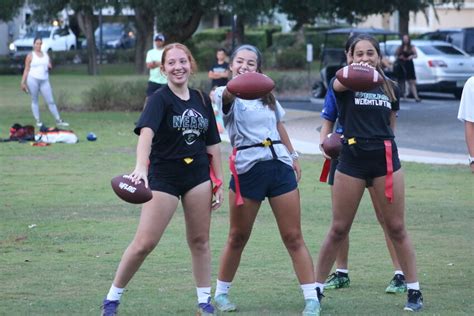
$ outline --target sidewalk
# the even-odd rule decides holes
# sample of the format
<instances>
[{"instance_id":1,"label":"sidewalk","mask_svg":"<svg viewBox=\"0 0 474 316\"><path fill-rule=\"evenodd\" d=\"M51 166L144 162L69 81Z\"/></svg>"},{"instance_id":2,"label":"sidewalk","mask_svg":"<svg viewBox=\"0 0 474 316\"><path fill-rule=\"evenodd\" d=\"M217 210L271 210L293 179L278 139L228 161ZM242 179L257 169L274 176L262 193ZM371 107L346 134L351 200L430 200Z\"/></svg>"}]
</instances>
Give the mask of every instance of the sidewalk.
<instances>
[{"instance_id":1,"label":"sidewalk","mask_svg":"<svg viewBox=\"0 0 474 316\"><path fill-rule=\"evenodd\" d=\"M291 139L293 145L298 152L304 155L309 154L313 155L322 153L319 149L319 139L320 135L319 131L322 123L320 116L320 112L296 110L292 109L285 109L286 113L285 118L285 126ZM435 164L446 164L450 165L457 164L462 164L467 165L467 159L466 155L425 151L399 147L399 156L402 161ZM223 141L229 141L228 134L220 134Z\"/></svg>"}]
</instances>

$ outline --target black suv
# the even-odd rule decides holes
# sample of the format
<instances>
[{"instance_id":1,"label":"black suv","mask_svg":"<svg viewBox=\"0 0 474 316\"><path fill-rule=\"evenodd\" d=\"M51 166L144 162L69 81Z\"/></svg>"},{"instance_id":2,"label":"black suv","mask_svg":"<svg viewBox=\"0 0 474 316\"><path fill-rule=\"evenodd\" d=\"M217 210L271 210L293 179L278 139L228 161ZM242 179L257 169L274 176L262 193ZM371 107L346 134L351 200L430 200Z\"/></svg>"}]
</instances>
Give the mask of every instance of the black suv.
<instances>
[{"instance_id":1,"label":"black suv","mask_svg":"<svg viewBox=\"0 0 474 316\"><path fill-rule=\"evenodd\" d=\"M440 40L448 42L460 48L469 54L474 56L474 27L470 27L468 28L458 28L440 29L436 31L432 32L425 33L420 35L419 39L428 40Z\"/></svg>"}]
</instances>

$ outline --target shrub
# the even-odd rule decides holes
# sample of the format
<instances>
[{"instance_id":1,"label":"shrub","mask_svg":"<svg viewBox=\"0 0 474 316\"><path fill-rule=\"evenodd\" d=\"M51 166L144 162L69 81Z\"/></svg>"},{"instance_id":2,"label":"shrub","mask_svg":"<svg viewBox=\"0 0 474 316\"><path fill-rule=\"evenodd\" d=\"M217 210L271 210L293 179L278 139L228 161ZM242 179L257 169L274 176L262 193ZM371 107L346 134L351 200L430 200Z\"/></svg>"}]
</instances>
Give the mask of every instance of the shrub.
<instances>
[{"instance_id":1,"label":"shrub","mask_svg":"<svg viewBox=\"0 0 474 316\"><path fill-rule=\"evenodd\" d=\"M197 43L204 41L209 41L220 42L225 40L227 33L231 30L228 28L220 28L216 29L212 28L210 29L206 29L199 32L193 35L193 40L196 44Z\"/></svg>"},{"instance_id":2,"label":"shrub","mask_svg":"<svg viewBox=\"0 0 474 316\"><path fill-rule=\"evenodd\" d=\"M303 46L294 46L292 47L288 47L277 52L276 57L276 67L282 69L300 69L305 67L306 63L306 48Z\"/></svg>"},{"instance_id":3,"label":"shrub","mask_svg":"<svg viewBox=\"0 0 474 316\"><path fill-rule=\"evenodd\" d=\"M143 109L145 98L146 81L127 82L119 83L111 81L101 81L97 86L85 92L84 96L85 108L92 111L139 111Z\"/></svg>"},{"instance_id":4,"label":"shrub","mask_svg":"<svg viewBox=\"0 0 474 316\"><path fill-rule=\"evenodd\" d=\"M266 33L263 31L246 31L245 34L245 43L247 43L255 46L261 51L265 50L269 45L268 45Z\"/></svg>"},{"instance_id":5,"label":"shrub","mask_svg":"<svg viewBox=\"0 0 474 316\"><path fill-rule=\"evenodd\" d=\"M276 49L282 48L286 48L294 45L296 41L296 38L295 33L285 33L277 32L273 34L273 44L272 46Z\"/></svg>"}]
</instances>

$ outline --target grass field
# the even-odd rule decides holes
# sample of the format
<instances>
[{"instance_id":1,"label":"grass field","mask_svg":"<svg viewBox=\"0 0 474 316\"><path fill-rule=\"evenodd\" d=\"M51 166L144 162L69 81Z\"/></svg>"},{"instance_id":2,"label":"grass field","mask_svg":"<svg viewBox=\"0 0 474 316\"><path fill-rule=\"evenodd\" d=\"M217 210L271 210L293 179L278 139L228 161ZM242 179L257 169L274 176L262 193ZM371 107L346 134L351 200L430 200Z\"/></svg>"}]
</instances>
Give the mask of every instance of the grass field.
<instances>
[{"instance_id":1,"label":"grass field","mask_svg":"<svg viewBox=\"0 0 474 316\"><path fill-rule=\"evenodd\" d=\"M0 143L0 315L98 315L101 302L109 287L122 253L133 237L141 208L121 202L110 189L110 179L120 173L130 171L134 165L136 138L131 131L139 113L97 112L65 112L64 117L81 140L75 145L56 144L48 147L33 147L28 144ZM464 166L445 166L404 163L406 174L406 222L417 252L418 270L426 304L423 315L473 315L474 256L473 236L474 226L474 178ZM302 296L288 256L280 239L268 203L264 203L256 222L252 237L246 249L231 293L240 309L237 315L299 315L303 307ZM381 230L377 223L369 202L365 196L351 231L350 268L351 288L325 292L322 315L400 315L406 299L404 295L386 295L384 290L393 273ZM157 249L151 254L127 288L120 309L120 315L194 315L195 297L189 253L185 240L183 213L178 210ZM330 223L329 187L317 181L322 163L320 156L306 156L301 158L304 175L300 185L304 236L314 259ZM29 96L19 91L19 76L0 76L0 137L7 137L9 127L16 122L23 124L32 123ZM124 76L91 77L80 75L59 74L52 77L53 89L69 94L71 100L80 100L82 92L94 85L99 80L123 80ZM216 277L219 255L227 236L228 224L227 206L213 213L211 243L213 258L213 286ZM85 137L90 130L98 135L97 142L86 142ZM46 109L41 108L46 123L52 124L52 119ZM229 151L229 144L223 144L224 153ZM226 171L226 183L230 175Z\"/></svg>"}]
</instances>

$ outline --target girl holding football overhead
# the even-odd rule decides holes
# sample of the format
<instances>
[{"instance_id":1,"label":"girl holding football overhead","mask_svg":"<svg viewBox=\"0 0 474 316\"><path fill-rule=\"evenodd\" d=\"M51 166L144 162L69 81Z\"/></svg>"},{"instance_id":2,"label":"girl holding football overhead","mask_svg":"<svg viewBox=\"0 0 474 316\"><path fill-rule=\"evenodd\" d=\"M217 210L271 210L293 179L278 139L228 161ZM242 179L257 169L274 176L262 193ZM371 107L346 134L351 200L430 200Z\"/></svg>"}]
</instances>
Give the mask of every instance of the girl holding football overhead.
<instances>
[{"instance_id":1,"label":"girl holding football overhead","mask_svg":"<svg viewBox=\"0 0 474 316\"><path fill-rule=\"evenodd\" d=\"M229 198L230 214L230 226L229 235L221 256L215 296L216 307L221 311L228 312L236 310L236 305L229 300L228 292L239 265L242 253L249 238L262 201L267 197L277 222L281 237L289 253L305 299L305 308L302 315L319 315L319 303L315 284L312 259L303 239L300 222L300 200L297 183L301 176L301 171L298 161L298 155L294 150L282 121L285 112L271 93L259 99L251 100L241 99L230 93L226 87L218 87L215 93L215 100L223 114L224 124L234 149L231 158L231 169L233 176L230 182ZM258 49L250 45L242 45L233 52L230 62L230 68L233 77L249 72L261 72L262 58Z\"/></svg>"},{"instance_id":2,"label":"girl holding football overhead","mask_svg":"<svg viewBox=\"0 0 474 316\"><path fill-rule=\"evenodd\" d=\"M386 78L383 85L367 92L351 91L334 78L332 84L337 102L340 121L344 127L344 142L335 176L332 199L333 217L330 229L320 250L316 272L317 287L322 291L326 279L334 262L340 246L347 237L365 188L368 182L373 185L374 197L378 203L385 222L385 228L393 244L405 276L408 290L408 300L404 310L417 311L423 307L423 299L417 277L414 249L405 227L404 218L405 209L404 186L404 178L393 133L396 113L399 109L399 92L394 83ZM380 47L377 41L369 35L360 35L351 44L350 53L355 63L363 63L376 68L382 75Z\"/></svg>"},{"instance_id":3,"label":"girl holding football overhead","mask_svg":"<svg viewBox=\"0 0 474 316\"><path fill-rule=\"evenodd\" d=\"M136 183L141 180L152 190L153 198L143 205L139 224L135 237L123 255L110 290L103 303L103 315L116 315L119 301L124 289L147 256L157 245L177 208L180 198L183 206L186 225L186 236L192 259L192 269L195 281L198 300L198 315L214 315L214 307L210 304L211 280L211 255L209 245L211 210L219 207L223 200L221 158L219 143L220 139L212 106L208 97L196 90L188 88L188 79L196 70L195 60L186 46L176 43L165 46L163 53L161 69L168 79L168 83L147 99L147 104L134 130L139 135L137 149L135 169L130 175ZM211 205L213 190L211 183L211 175L215 174L215 202Z\"/></svg>"}]
</instances>

